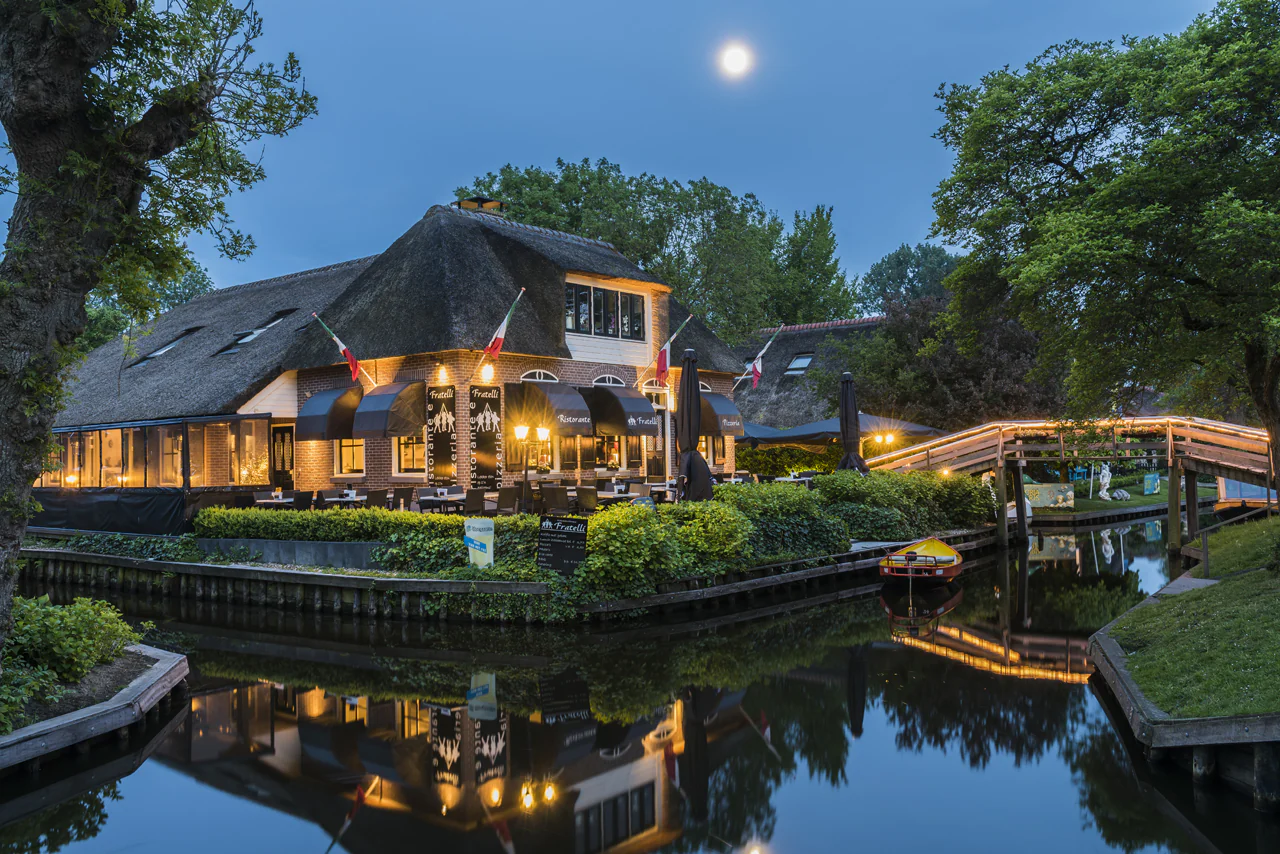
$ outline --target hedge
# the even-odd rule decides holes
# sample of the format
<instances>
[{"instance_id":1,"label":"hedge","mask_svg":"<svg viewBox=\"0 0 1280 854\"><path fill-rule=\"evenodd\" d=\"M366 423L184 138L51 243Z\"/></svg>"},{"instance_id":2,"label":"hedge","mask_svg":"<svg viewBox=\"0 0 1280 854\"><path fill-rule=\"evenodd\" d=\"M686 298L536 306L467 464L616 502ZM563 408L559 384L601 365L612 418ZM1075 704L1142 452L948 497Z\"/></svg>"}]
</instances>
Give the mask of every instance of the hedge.
<instances>
[{"instance_id":1,"label":"hedge","mask_svg":"<svg viewBox=\"0 0 1280 854\"><path fill-rule=\"evenodd\" d=\"M874 471L864 476L852 471L838 471L831 474L814 477L814 486L826 504L856 504L868 507L896 509L902 512L916 535L944 530L968 528L994 522L996 501L992 490L978 479L970 476L944 476L934 472L923 471L906 473Z\"/></svg>"},{"instance_id":2,"label":"hedge","mask_svg":"<svg viewBox=\"0 0 1280 854\"><path fill-rule=\"evenodd\" d=\"M456 530L460 537L464 519L458 514L418 513L381 508L335 509L302 512L253 508L208 507L202 510L195 516L194 529L198 537L211 538L294 540L330 542L388 542L393 536L422 532L437 535L443 530Z\"/></svg>"},{"instance_id":3,"label":"hedge","mask_svg":"<svg viewBox=\"0 0 1280 854\"><path fill-rule=\"evenodd\" d=\"M850 539L847 525L839 518L828 513L819 495L809 490L785 483L726 484L715 487L715 500L736 508L748 518L755 529L755 552L761 562L775 562L788 559L835 554L847 551Z\"/></svg>"}]
</instances>

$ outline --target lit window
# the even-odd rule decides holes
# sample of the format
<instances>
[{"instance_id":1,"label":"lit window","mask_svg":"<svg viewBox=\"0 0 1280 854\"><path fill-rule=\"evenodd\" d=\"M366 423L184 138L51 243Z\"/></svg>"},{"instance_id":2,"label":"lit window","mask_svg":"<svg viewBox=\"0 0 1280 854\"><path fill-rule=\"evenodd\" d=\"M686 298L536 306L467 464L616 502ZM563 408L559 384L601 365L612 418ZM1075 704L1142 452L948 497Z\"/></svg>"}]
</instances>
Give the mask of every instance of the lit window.
<instances>
[{"instance_id":1,"label":"lit window","mask_svg":"<svg viewBox=\"0 0 1280 854\"><path fill-rule=\"evenodd\" d=\"M240 346L248 343L254 340L267 330L271 328L296 311L298 309L291 308L278 311L262 326L249 330L236 333L237 339L214 355L232 354L238 352Z\"/></svg>"},{"instance_id":2,"label":"lit window","mask_svg":"<svg viewBox=\"0 0 1280 854\"><path fill-rule=\"evenodd\" d=\"M173 339L163 346L151 352L138 361L134 363L132 367L137 367L146 364L152 360L170 351L182 340L203 328L204 327L195 327L185 330Z\"/></svg>"},{"instance_id":3,"label":"lit window","mask_svg":"<svg viewBox=\"0 0 1280 854\"><path fill-rule=\"evenodd\" d=\"M422 474L426 473L425 452L425 441L421 435L401 437L395 438L396 451L395 455L396 465L396 473L401 474Z\"/></svg>"},{"instance_id":4,"label":"lit window","mask_svg":"<svg viewBox=\"0 0 1280 854\"><path fill-rule=\"evenodd\" d=\"M626 340L645 341L646 312L644 295L625 293L614 290L567 283L565 287L565 330L572 333L618 338Z\"/></svg>"},{"instance_id":5,"label":"lit window","mask_svg":"<svg viewBox=\"0 0 1280 854\"><path fill-rule=\"evenodd\" d=\"M335 464L336 473L341 475L364 474L364 439L342 439L336 441Z\"/></svg>"},{"instance_id":6,"label":"lit window","mask_svg":"<svg viewBox=\"0 0 1280 854\"><path fill-rule=\"evenodd\" d=\"M794 356L784 373L787 376L803 376L813 359L814 353L802 353Z\"/></svg>"},{"instance_id":7,"label":"lit window","mask_svg":"<svg viewBox=\"0 0 1280 854\"><path fill-rule=\"evenodd\" d=\"M548 371L542 370L531 370L521 376L521 380L527 382L536 382L555 383L559 382L559 378L554 374Z\"/></svg>"}]
</instances>

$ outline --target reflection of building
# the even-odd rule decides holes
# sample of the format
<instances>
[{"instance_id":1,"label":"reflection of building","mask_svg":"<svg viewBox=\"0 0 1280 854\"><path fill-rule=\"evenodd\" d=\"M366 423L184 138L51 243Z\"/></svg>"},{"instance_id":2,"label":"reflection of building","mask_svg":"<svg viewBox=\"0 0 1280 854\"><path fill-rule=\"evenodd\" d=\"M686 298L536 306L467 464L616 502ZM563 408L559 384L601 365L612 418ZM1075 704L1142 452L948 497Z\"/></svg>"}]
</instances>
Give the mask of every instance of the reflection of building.
<instances>
[{"instance_id":1,"label":"reflection of building","mask_svg":"<svg viewBox=\"0 0 1280 854\"><path fill-rule=\"evenodd\" d=\"M724 735L748 727L739 707L742 695L697 691L651 716L629 724L599 723L585 711L549 706L524 718L500 711L494 720L474 720L466 706L443 706L416 700L377 701L255 682L193 697L191 718L166 743L159 756L210 785L256 799L336 831L358 784L367 792L366 807L342 840L350 852L384 851L400 842L413 848L463 845L463 837L478 833L489 843L497 827L507 827L518 850L638 852L653 850L680 837L686 809L705 808L710 746ZM676 790L677 775L686 794Z\"/></svg>"}]
</instances>

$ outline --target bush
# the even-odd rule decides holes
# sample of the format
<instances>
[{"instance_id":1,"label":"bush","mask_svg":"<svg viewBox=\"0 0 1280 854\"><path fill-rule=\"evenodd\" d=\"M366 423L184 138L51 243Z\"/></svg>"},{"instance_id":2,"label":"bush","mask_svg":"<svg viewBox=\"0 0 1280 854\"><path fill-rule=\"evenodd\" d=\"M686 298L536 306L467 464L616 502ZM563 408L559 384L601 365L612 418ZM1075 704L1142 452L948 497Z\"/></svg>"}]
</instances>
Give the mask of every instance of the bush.
<instances>
[{"instance_id":1,"label":"bush","mask_svg":"<svg viewBox=\"0 0 1280 854\"><path fill-rule=\"evenodd\" d=\"M643 505L618 504L591 515L588 527L587 549L588 555L574 576L574 595L582 601L597 601L637 596L653 592L656 582L671 577L678 563L678 542L670 527L663 524L658 513Z\"/></svg>"},{"instance_id":2,"label":"bush","mask_svg":"<svg viewBox=\"0 0 1280 854\"><path fill-rule=\"evenodd\" d=\"M907 473L874 471L864 476L852 471L840 471L814 478L815 487L826 504L852 503L871 507L897 509L903 513L911 527L918 535L947 529L966 528L995 521L995 502L991 490L976 477L959 475L945 477L937 473L924 471Z\"/></svg>"},{"instance_id":3,"label":"bush","mask_svg":"<svg viewBox=\"0 0 1280 854\"><path fill-rule=\"evenodd\" d=\"M776 561L794 557L809 557L842 553L848 551L849 537L847 527L841 519L827 512L819 495L792 484L761 484L724 484L715 487L715 499L741 511L753 525L755 534L754 551L758 562Z\"/></svg>"},{"instance_id":4,"label":"bush","mask_svg":"<svg viewBox=\"0 0 1280 854\"><path fill-rule=\"evenodd\" d=\"M81 598L66 606L53 606L46 595L36 599L13 597L13 628L3 649L3 672L0 676L0 735L23 723L24 706L32 700L52 701L61 693L59 682L78 682L95 667L116 660L127 645L141 641L141 634L130 627L109 603ZM143 625L142 632L151 627Z\"/></svg>"},{"instance_id":5,"label":"bush","mask_svg":"<svg viewBox=\"0 0 1280 854\"><path fill-rule=\"evenodd\" d=\"M713 575L725 572L734 565L741 565L750 557L755 527L744 513L729 504L713 501L709 502L687 502L659 507L658 515L660 520L674 538L676 547L675 572L679 575Z\"/></svg>"},{"instance_id":6,"label":"bush","mask_svg":"<svg viewBox=\"0 0 1280 854\"><path fill-rule=\"evenodd\" d=\"M418 532L439 533L453 529L461 536L463 517L455 514L432 514L388 510L384 508L332 509L317 511L272 510L253 508L210 507L200 511L193 521L197 537L210 538L293 540L332 542L389 542L394 535Z\"/></svg>"},{"instance_id":7,"label":"bush","mask_svg":"<svg viewBox=\"0 0 1280 854\"><path fill-rule=\"evenodd\" d=\"M372 554L385 570L408 576L454 577L454 570L468 566L468 553L463 540L464 532L464 517L434 514L451 521L408 533L393 533L385 546L375 549ZM495 518L495 558L500 563L532 563L536 558L539 518L531 515Z\"/></svg>"},{"instance_id":8,"label":"bush","mask_svg":"<svg viewBox=\"0 0 1280 854\"><path fill-rule=\"evenodd\" d=\"M843 450L839 443L831 443L824 451L817 453L796 448L780 447L754 449L741 444L735 448L735 457L738 469L749 471L758 475L777 477L786 475L793 471L833 471L843 455Z\"/></svg>"},{"instance_id":9,"label":"bush","mask_svg":"<svg viewBox=\"0 0 1280 854\"><path fill-rule=\"evenodd\" d=\"M856 541L897 541L913 539L925 533L916 529L912 526L903 512L897 508L875 507L847 502L828 504L825 511L845 521L850 539Z\"/></svg>"},{"instance_id":10,"label":"bush","mask_svg":"<svg viewBox=\"0 0 1280 854\"><path fill-rule=\"evenodd\" d=\"M75 552L124 556L151 560L181 562L202 562L207 559L191 534L175 538L131 536L120 534L73 535L58 546Z\"/></svg>"}]
</instances>

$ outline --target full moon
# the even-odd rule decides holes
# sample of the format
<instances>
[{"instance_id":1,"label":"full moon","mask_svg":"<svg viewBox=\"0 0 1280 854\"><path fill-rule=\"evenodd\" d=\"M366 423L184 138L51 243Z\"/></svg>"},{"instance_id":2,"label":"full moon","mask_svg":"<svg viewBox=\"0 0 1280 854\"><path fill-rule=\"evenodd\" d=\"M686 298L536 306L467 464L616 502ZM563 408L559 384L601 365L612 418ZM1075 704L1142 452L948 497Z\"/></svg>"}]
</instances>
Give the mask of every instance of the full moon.
<instances>
[{"instance_id":1,"label":"full moon","mask_svg":"<svg viewBox=\"0 0 1280 854\"><path fill-rule=\"evenodd\" d=\"M732 43L724 47L720 54L720 65L724 73L730 77L741 77L750 69L752 58L746 47L740 44Z\"/></svg>"}]
</instances>

